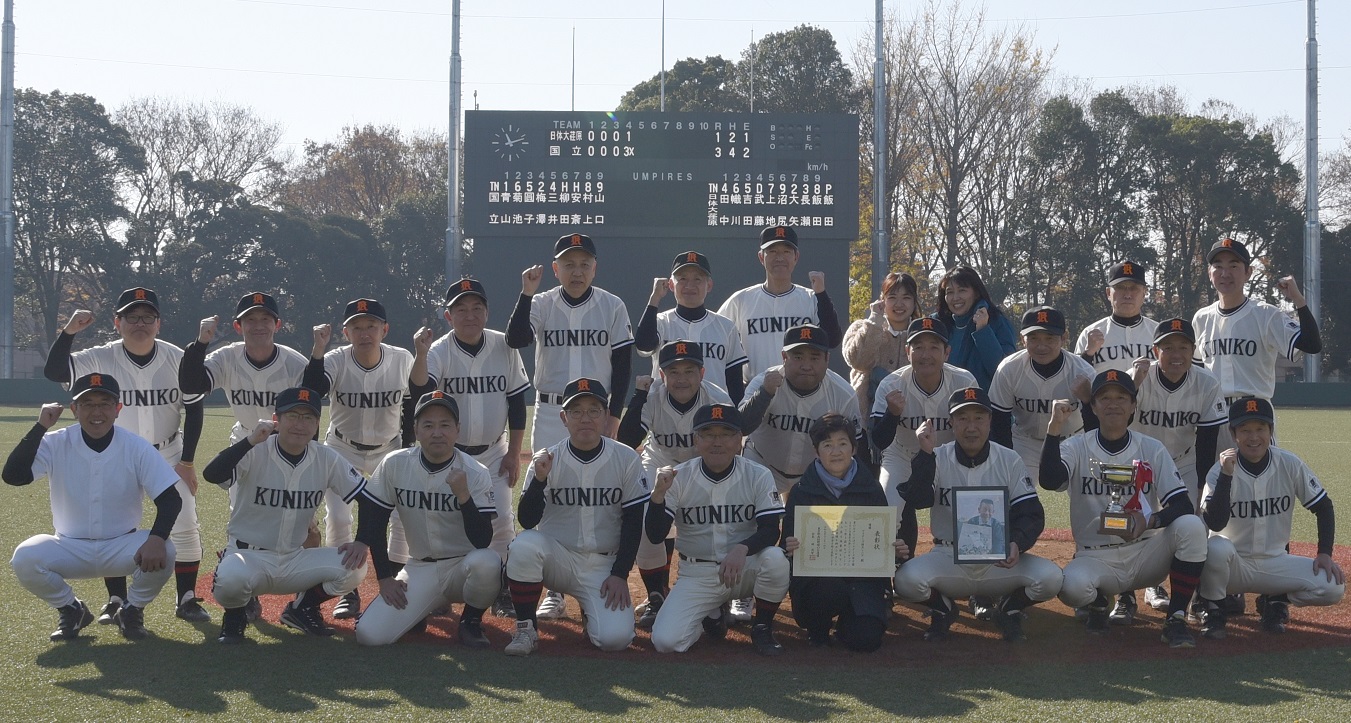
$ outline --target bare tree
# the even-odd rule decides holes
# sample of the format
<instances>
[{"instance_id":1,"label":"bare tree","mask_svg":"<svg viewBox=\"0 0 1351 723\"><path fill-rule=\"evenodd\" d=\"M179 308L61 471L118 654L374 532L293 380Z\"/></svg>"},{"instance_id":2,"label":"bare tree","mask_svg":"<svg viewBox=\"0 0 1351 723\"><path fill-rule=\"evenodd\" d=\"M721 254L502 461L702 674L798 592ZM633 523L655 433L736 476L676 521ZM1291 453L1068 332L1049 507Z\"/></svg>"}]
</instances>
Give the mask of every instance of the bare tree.
<instances>
[{"instance_id":1,"label":"bare tree","mask_svg":"<svg viewBox=\"0 0 1351 723\"><path fill-rule=\"evenodd\" d=\"M340 214L369 221L376 220L402 198L436 193L445 182L447 144L445 136L428 131L409 137L396 127L367 125L359 128L345 127L336 141L322 143L306 140L303 160L291 170L291 181L282 194L283 200L312 215Z\"/></svg>"}]
</instances>

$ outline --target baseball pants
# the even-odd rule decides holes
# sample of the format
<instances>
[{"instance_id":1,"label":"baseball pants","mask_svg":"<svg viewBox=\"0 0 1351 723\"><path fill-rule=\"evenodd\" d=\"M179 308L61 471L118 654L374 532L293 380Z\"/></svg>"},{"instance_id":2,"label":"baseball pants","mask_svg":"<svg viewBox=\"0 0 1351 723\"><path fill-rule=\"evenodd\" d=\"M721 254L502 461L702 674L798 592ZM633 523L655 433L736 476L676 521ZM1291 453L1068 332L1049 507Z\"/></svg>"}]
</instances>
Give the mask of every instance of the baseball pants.
<instances>
[{"instance_id":1,"label":"baseball pants","mask_svg":"<svg viewBox=\"0 0 1351 723\"><path fill-rule=\"evenodd\" d=\"M493 523L493 536L489 548L498 554L501 559L506 558L509 545L515 535L515 521L512 486L516 481L510 480L500 469L508 448L505 434L501 439L482 454L472 457L487 468L492 478L492 489L496 513Z\"/></svg>"},{"instance_id":2,"label":"baseball pants","mask_svg":"<svg viewBox=\"0 0 1351 723\"><path fill-rule=\"evenodd\" d=\"M1064 582L1059 597L1068 606L1075 608L1089 606L1101 594L1108 597L1124 592L1158 585L1168 577L1173 558L1188 562L1204 562L1206 558L1206 527L1197 515L1184 515L1165 528L1142 540L1106 548L1077 550L1074 558L1064 567Z\"/></svg>"},{"instance_id":3,"label":"baseball pants","mask_svg":"<svg viewBox=\"0 0 1351 723\"><path fill-rule=\"evenodd\" d=\"M175 553L174 562L197 562L202 560L203 550L196 507L196 496L188 488L187 484L180 479L174 485L182 500L182 506L171 531L169 541L173 543ZM182 434L177 434L173 440L158 450L162 456L172 467L181 461L183 438Z\"/></svg>"},{"instance_id":4,"label":"baseball pants","mask_svg":"<svg viewBox=\"0 0 1351 723\"><path fill-rule=\"evenodd\" d=\"M380 596L376 596L361 615L356 627L356 641L364 645L387 645L396 641L417 623L442 606L459 602L481 609L487 609L497 597L501 582L501 558L492 549L478 549L465 556L430 562L418 560L410 561L395 578L407 584L405 608L398 609L390 605Z\"/></svg>"},{"instance_id":5,"label":"baseball pants","mask_svg":"<svg viewBox=\"0 0 1351 723\"><path fill-rule=\"evenodd\" d=\"M365 564L353 571L342 565L342 554L334 547L314 548L303 548L287 553L281 553L258 549L234 549L226 551L215 571L213 593L218 604L227 609L245 606L252 597L268 594L293 594L303 592L319 584L327 594L338 597L355 589L365 576L368 568Z\"/></svg>"},{"instance_id":6,"label":"baseball pants","mask_svg":"<svg viewBox=\"0 0 1351 723\"><path fill-rule=\"evenodd\" d=\"M932 550L909 561L900 567L894 578L895 592L903 600L916 603L927 601L934 591L951 599L964 599L976 596L1002 597L1024 588L1028 598L1035 602L1045 602L1060 593L1063 582L1063 573L1055 563L1030 553L1021 553L1017 563L1011 568L1003 568L992 565L960 565L954 562L953 548L949 545L936 545Z\"/></svg>"},{"instance_id":7,"label":"baseball pants","mask_svg":"<svg viewBox=\"0 0 1351 723\"><path fill-rule=\"evenodd\" d=\"M633 641L635 628L634 609L631 605L617 610L608 609L600 592L601 586L610 575L615 559L613 554L591 553L573 551L551 537L535 530L524 530L511 543L506 569L509 579L522 582L541 582L549 589L573 596L579 601L584 615L586 632L592 644L606 651L624 650Z\"/></svg>"},{"instance_id":8,"label":"baseball pants","mask_svg":"<svg viewBox=\"0 0 1351 723\"><path fill-rule=\"evenodd\" d=\"M709 561L695 561L682 558L679 578L659 611L652 629L651 641L658 652L686 652L702 635L702 620L725 603L750 596L770 602L781 602L787 593L790 576L790 565L782 549L771 545L755 555L748 556L739 583L729 588L719 577L720 563Z\"/></svg>"},{"instance_id":9,"label":"baseball pants","mask_svg":"<svg viewBox=\"0 0 1351 723\"><path fill-rule=\"evenodd\" d=\"M324 544L334 547L354 540L353 516L353 505L343 500L341 496L328 489L325 493L325 517ZM399 448L400 439L395 438L379 449L367 451L359 450L329 432L323 443L334 449L366 478L371 476L379 462L389 453ZM396 562L407 562L407 549L402 527L395 510L391 517L392 528L389 545L390 559Z\"/></svg>"},{"instance_id":10,"label":"baseball pants","mask_svg":"<svg viewBox=\"0 0 1351 723\"><path fill-rule=\"evenodd\" d=\"M569 435L561 419L562 405L540 402L537 396L532 423L530 441L532 449L536 451L549 447L565 440Z\"/></svg>"},{"instance_id":11,"label":"baseball pants","mask_svg":"<svg viewBox=\"0 0 1351 723\"><path fill-rule=\"evenodd\" d=\"M1039 475L1041 455L1044 439L1035 439L1021 436L1015 431L1013 435L1013 447L1022 459L1034 486L1039 485Z\"/></svg>"},{"instance_id":12,"label":"baseball pants","mask_svg":"<svg viewBox=\"0 0 1351 723\"><path fill-rule=\"evenodd\" d=\"M907 482L911 473L911 458L903 456L888 449L882 458L879 481L886 495L888 504L897 508L898 514L904 509L904 502L901 498L896 486Z\"/></svg>"},{"instance_id":13,"label":"baseball pants","mask_svg":"<svg viewBox=\"0 0 1351 723\"><path fill-rule=\"evenodd\" d=\"M1217 534L1208 538L1208 555L1202 572L1199 590L1201 596L1209 600L1218 600L1229 594L1255 593L1265 595L1287 594L1291 603L1297 606L1324 606L1336 604L1344 597L1344 586L1329 580L1325 573L1314 571L1311 558L1286 554L1264 558L1240 556L1230 540Z\"/></svg>"},{"instance_id":14,"label":"baseball pants","mask_svg":"<svg viewBox=\"0 0 1351 723\"><path fill-rule=\"evenodd\" d=\"M655 543L650 542L645 532L641 537L635 561L638 570L652 570L668 566L666 547L665 542ZM658 468L656 462L644 458L644 468L647 479L651 482L655 481ZM665 539L674 539L676 526L672 525Z\"/></svg>"},{"instance_id":15,"label":"baseball pants","mask_svg":"<svg viewBox=\"0 0 1351 723\"><path fill-rule=\"evenodd\" d=\"M76 596L66 580L132 576L127 603L142 609L151 602L174 573L175 550L172 541L165 542L168 562L163 569L152 572L142 572L133 558L149 536L149 530L138 530L105 540L91 540L44 534L31 537L17 547L11 560L11 565L20 584L55 609L74 603Z\"/></svg>"}]
</instances>

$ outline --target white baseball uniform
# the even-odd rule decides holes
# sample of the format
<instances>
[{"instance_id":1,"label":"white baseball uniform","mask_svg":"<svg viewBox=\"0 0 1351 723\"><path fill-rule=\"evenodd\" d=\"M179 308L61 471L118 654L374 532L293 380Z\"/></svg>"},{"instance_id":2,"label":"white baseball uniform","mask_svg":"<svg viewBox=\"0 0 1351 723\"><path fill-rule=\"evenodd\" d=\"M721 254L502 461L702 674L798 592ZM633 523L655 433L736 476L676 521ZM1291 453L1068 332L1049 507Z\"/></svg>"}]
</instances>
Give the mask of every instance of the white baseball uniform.
<instances>
[{"instance_id":1,"label":"white baseball uniform","mask_svg":"<svg viewBox=\"0 0 1351 723\"><path fill-rule=\"evenodd\" d=\"M798 394L784 381L773 396L764 417L746 438L744 455L749 459L770 469L781 494L785 494L815 459L815 451L809 436L812 425L827 412L839 413L852 423L857 433L863 426L857 395L848 382L833 371L827 370L824 378L816 390L806 395ZM781 364L760 372L749 383L743 403L743 414L749 401L763 386L767 371L782 371ZM749 426L750 420L742 420Z\"/></svg>"},{"instance_id":2,"label":"white baseball uniform","mask_svg":"<svg viewBox=\"0 0 1351 723\"><path fill-rule=\"evenodd\" d=\"M1076 340L1075 353L1081 355L1087 351L1089 334L1096 329L1104 332L1104 345L1093 357L1091 363L1095 374L1112 369L1130 374L1134 360L1141 358L1154 359L1153 344L1157 321L1141 315L1134 325L1123 325L1110 315L1085 327Z\"/></svg>"},{"instance_id":3,"label":"white baseball uniform","mask_svg":"<svg viewBox=\"0 0 1351 723\"><path fill-rule=\"evenodd\" d=\"M806 287L795 285L788 291L778 295L770 293L762 283L739 290L724 302L717 313L734 322L749 360L743 375L748 381L765 370L781 363L784 334L791 328L807 324L820 324L815 293Z\"/></svg>"},{"instance_id":4,"label":"white baseball uniform","mask_svg":"<svg viewBox=\"0 0 1351 723\"><path fill-rule=\"evenodd\" d=\"M1003 487L1008 490L1010 510L1037 498L1037 493L1019 454L991 441L986 458L971 466L961 463L956 442L948 442L935 449L934 503L930 516L934 545L932 550L909 561L898 569L894 581L897 595L910 602L926 602L934 590L949 598L958 599L980 596L1001 597L1023 587L1029 599L1035 602L1050 600L1060 592L1063 578L1060 568L1053 562L1021 550L1018 561L1012 568L1002 568L991 565L956 564L952 547L956 536L952 490L959 488L988 486ZM1003 520L1006 530L1011 520Z\"/></svg>"},{"instance_id":5,"label":"white baseball uniform","mask_svg":"<svg viewBox=\"0 0 1351 723\"><path fill-rule=\"evenodd\" d=\"M1014 450L1019 453L1033 478L1037 479L1042 445L1055 400L1070 400L1073 412L1065 422L1064 433L1068 437L1083 429L1083 421L1079 411L1081 403L1072 392L1072 386L1080 378L1092 379L1095 375L1092 366L1082 358L1065 350L1060 351L1063 362L1059 370L1048 378L1037 372L1026 349L1020 349L1007 357L1000 363L993 378L988 396L995 409L1013 415L1012 441Z\"/></svg>"},{"instance_id":6,"label":"white baseball uniform","mask_svg":"<svg viewBox=\"0 0 1351 723\"><path fill-rule=\"evenodd\" d=\"M407 605L398 610L377 596L362 614L356 629L357 642L368 645L391 644L438 607L457 601L480 608L488 608L500 590L501 557L490 549L476 549L466 535L462 507L446 480L453 470L464 471L472 500L480 514L494 515L495 506L492 473L470 455L457 451L447 466L434 472L429 469L419 447L392 451L379 465L367 484L367 494L386 509L399 511L412 560L395 576L406 584Z\"/></svg>"},{"instance_id":7,"label":"white baseball uniform","mask_svg":"<svg viewBox=\"0 0 1351 723\"><path fill-rule=\"evenodd\" d=\"M1172 390L1167 388L1157 362L1153 362L1138 388L1136 413L1130 428L1161 441L1170 453L1188 489L1197 489L1198 485L1196 463L1196 431L1198 427L1224 426L1228 421L1228 408L1217 380L1207 369L1195 366L1189 369L1180 387Z\"/></svg>"},{"instance_id":8,"label":"white baseball uniform","mask_svg":"<svg viewBox=\"0 0 1351 723\"><path fill-rule=\"evenodd\" d=\"M734 322L726 317L708 310L696 321L687 320L679 315L677 309L660 312L657 316L657 326L658 342L655 350L647 352L639 351L640 355L652 357L652 376L657 377L660 369L657 351L665 344L672 341L681 340L696 342L702 351L705 379L721 387L726 379L726 369L748 362L741 337Z\"/></svg>"},{"instance_id":9,"label":"white baseball uniform","mask_svg":"<svg viewBox=\"0 0 1351 723\"><path fill-rule=\"evenodd\" d=\"M911 366L906 366L887 375L879 384L871 411L871 418L874 423L887 414L887 395L894 391L900 391L905 395L906 403L892 443L882 450L880 481L889 503L897 508L898 514L905 507L895 487L909 479L911 468L911 461L920 448L915 432L926 420L930 421L935 433L935 445L941 445L953 440L949 408L949 399L952 393L959 389L978 386L974 376L964 369L944 363L939 387L930 394L916 384Z\"/></svg>"},{"instance_id":10,"label":"white baseball uniform","mask_svg":"<svg viewBox=\"0 0 1351 723\"><path fill-rule=\"evenodd\" d=\"M34 480L49 477L50 503L55 534L31 536L16 548L11 563L20 585L56 609L73 603L76 597L66 579L132 576L127 603L142 608L151 602L174 573L172 563L155 572L141 572L134 556L149 536L149 530L137 530L143 515L142 495L152 500L180 481L175 471L147 441L127 431L114 430L108 448L96 453L83 439L81 427L77 424L44 434L31 469ZM174 560L174 548L171 540L165 544L168 560Z\"/></svg>"},{"instance_id":11,"label":"white baseball uniform","mask_svg":"<svg viewBox=\"0 0 1351 723\"><path fill-rule=\"evenodd\" d=\"M1288 594L1290 603L1298 606L1336 604L1344 596L1344 585L1329 580L1325 574L1313 571L1311 559L1290 554L1287 549L1291 534L1294 501L1310 509L1327 497L1326 491L1308 466L1294 453L1272 445L1265 466L1255 475L1244 462L1236 464L1231 484L1229 521L1225 528L1212 533L1208 541L1208 556L1201 577L1200 594L1205 599L1218 600L1229 594L1252 592L1268 595ZM1220 466L1216 463L1209 472L1204 495L1208 501L1218 483Z\"/></svg>"},{"instance_id":12,"label":"white baseball uniform","mask_svg":"<svg viewBox=\"0 0 1351 723\"><path fill-rule=\"evenodd\" d=\"M748 557L738 585L728 587L719 577L720 564L732 547L752 537L764 517L783 515L786 509L769 470L738 455L726 477L716 481L707 475L701 458L691 459L675 467L675 477L663 500L677 532L676 547L681 556L680 575L661 608L652 629L653 646L660 652L684 652L702 635L702 619L729 601L751 596L771 602L781 602L788 591L791 569L782 548L772 545Z\"/></svg>"},{"instance_id":13,"label":"white baseball uniform","mask_svg":"<svg viewBox=\"0 0 1351 723\"><path fill-rule=\"evenodd\" d=\"M231 431L230 445L247 437L260 419L271 419L275 406L275 398L280 392L300 385L308 361L305 355L284 345L275 345L272 357L260 366L248 358L244 342L236 342L217 349L206 356L204 365L213 389L223 389L236 422Z\"/></svg>"},{"instance_id":14,"label":"white baseball uniform","mask_svg":"<svg viewBox=\"0 0 1351 723\"><path fill-rule=\"evenodd\" d=\"M1226 314L1220 310L1219 301L1197 311L1192 320L1196 335L1196 359L1216 376L1226 398L1250 395L1270 400L1275 392L1275 367L1278 355L1294 360L1296 356L1295 344L1300 332L1299 322L1276 307L1254 299L1248 299L1238 309Z\"/></svg>"}]
</instances>

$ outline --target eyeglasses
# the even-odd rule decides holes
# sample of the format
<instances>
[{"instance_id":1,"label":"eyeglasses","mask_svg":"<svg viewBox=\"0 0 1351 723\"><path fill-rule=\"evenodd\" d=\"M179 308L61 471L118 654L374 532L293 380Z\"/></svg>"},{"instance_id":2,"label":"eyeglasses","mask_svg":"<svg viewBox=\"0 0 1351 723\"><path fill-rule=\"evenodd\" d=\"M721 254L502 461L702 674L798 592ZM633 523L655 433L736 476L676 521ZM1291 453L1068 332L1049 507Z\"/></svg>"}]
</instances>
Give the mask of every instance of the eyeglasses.
<instances>
[{"instance_id":1,"label":"eyeglasses","mask_svg":"<svg viewBox=\"0 0 1351 723\"><path fill-rule=\"evenodd\" d=\"M576 420L584 419L591 420L595 420L600 418L608 411L604 409L590 408L586 409L565 410L569 419Z\"/></svg>"},{"instance_id":2,"label":"eyeglasses","mask_svg":"<svg viewBox=\"0 0 1351 723\"><path fill-rule=\"evenodd\" d=\"M124 322L136 325L151 325L158 321L160 317L156 315L133 315L131 316L122 316L121 318Z\"/></svg>"},{"instance_id":3,"label":"eyeglasses","mask_svg":"<svg viewBox=\"0 0 1351 723\"><path fill-rule=\"evenodd\" d=\"M317 422L319 417L311 413L297 412L292 411L284 413L280 416L293 423L308 422Z\"/></svg>"},{"instance_id":4,"label":"eyeglasses","mask_svg":"<svg viewBox=\"0 0 1351 723\"><path fill-rule=\"evenodd\" d=\"M77 405L80 409L92 411L105 411L110 410L117 406L117 402L109 401L78 401Z\"/></svg>"}]
</instances>

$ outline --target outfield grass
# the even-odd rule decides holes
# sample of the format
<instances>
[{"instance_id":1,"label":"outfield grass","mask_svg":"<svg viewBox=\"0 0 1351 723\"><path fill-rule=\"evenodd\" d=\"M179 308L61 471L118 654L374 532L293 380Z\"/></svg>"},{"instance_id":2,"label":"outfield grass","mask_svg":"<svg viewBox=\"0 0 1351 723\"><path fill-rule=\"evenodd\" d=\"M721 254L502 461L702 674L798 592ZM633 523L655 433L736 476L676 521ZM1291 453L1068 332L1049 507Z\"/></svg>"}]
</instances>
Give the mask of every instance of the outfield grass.
<instances>
[{"instance_id":1,"label":"outfield grass","mask_svg":"<svg viewBox=\"0 0 1351 723\"><path fill-rule=\"evenodd\" d=\"M1130 661L1098 669L1062 660L1012 664L1001 662L1002 644L991 644L989 657L958 667L887 669L824 663L797 647L774 661L731 655L726 664L691 663L638 650L607 656L508 658L499 651L468 651L445 645L406 643L379 649L359 648L351 638L310 639L266 623L249 630L253 644L226 648L214 644L217 622L195 628L172 618L168 596L152 605L146 616L155 638L138 644L127 643L111 629L95 626L72 643L53 645L46 639L56 620L53 612L19 587L7 566L0 573L0 598L7 602L0 640L7 654L0 664L0 720L151 720L197 718L256 721L289 718L523 720L549 719L738 720L761 718L789 720L915 718L1158 720L1344 720L1351 707L1351 647L1209 658L1199 655L1141 664ZM1289 410L1281 412L1277 431L1283 444L1306 457L1336 500L1351 500L1351 463L1336 451L1346 442L1334 435L1351 425L1351 411ZM45 484L6 489L0 543L9 550L29 535L52 529ZM199 497L205 550L223 546L226 493L206 486ZM0 408L0 447L7 452L37 417L37 408ZM210 409L198 468L226 443L230 421L225 409ZM1047 495L1048 527L1067 527L1065 495ZM104 593L99 581L78 581L77 595L101 603ZM1296 512L1296 539L1314 540L1312 515ZM910 638L889 640L888 645L909 646L917 658L925 655L924 643Z\"/></svg>"}]
</instances>

